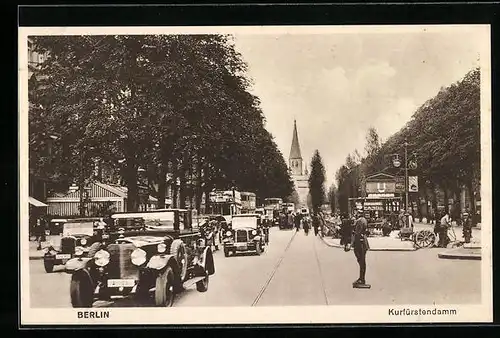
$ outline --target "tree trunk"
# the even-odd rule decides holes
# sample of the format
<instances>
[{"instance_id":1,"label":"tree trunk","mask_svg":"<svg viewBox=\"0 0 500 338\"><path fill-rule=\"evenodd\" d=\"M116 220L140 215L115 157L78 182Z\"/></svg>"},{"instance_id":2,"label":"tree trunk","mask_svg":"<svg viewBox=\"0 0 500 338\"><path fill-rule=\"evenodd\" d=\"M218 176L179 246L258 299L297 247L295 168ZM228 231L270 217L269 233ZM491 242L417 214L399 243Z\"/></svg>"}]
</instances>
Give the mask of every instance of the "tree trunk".
<instances>
[{"instance_id":1,"label":"tree trunk","mask_svg":"<svg viewBox=\"0 0 500 338\"><path fill-rule=\"evenodd\" d=\"M473 180L472 177L469 181L468 179L467 187L469 194L469 202L470 204L469 213L474 226L475 226L476 217L475 216L476 212L476 208L475 193Z\"/></svg>"},{"instance_id":2,"label":"tree trunk","mask_svg":"<svg viewBox=\"0 0 500 338\"><path fill-rule=\"evenodd\" d=\"M443 188L444 196L444 201L445 213L448 213L448 215L450 211L449 208L449 195L447 187L445 187Z\"/></svg>"},{"instance_id":3,"label":"tree trunk","mask_svg":"<svg viewBox=\"0 0 500 338\"><path fill-rule=\"evenodd\" d=\"M166 188L166 174L165 165L162 163L160 166L159 172L158 193L158 207L159 209L163 209L165 208Z\"/></svg>"},{"instance_id":4,"label":"tree trunk","mask_svg":"<svg viewBox=\"0 0 500 338\"><path fill-rule=\"evenodd\" d=\"M138 178L137 171L138 167L132 158L127 158L125 170L126 178L127 190L128 188L127 197L127 212L136 212L138 209L138 202L139 196L138 181L137 183Z\"/></svg>"},{"instance_id":5,"label":"tree trunk","mask_svg":"<svg viewBox=\"0 0 500 338\"><path fill-rule=\"evenodd\" d=\"M433 217L432 217L434 221L438 221L437 220L439 216L438 209L438 205L436 189L436 185L433 183L431 183L432 195L432 207Z\"/></svg>"},{"instance_id":6,"label":"tree trunk","mask_svg":"<svg viewBox=\"0 0 500 338\"><path fill-rule=\"evenodd\" d=\"M198 157L198 161L196 171L196 189L195 202L195 206L196 210L200 211L201 207L202 195L202 166L202 158L199 154Z\"/></svg>"}]
</instances>

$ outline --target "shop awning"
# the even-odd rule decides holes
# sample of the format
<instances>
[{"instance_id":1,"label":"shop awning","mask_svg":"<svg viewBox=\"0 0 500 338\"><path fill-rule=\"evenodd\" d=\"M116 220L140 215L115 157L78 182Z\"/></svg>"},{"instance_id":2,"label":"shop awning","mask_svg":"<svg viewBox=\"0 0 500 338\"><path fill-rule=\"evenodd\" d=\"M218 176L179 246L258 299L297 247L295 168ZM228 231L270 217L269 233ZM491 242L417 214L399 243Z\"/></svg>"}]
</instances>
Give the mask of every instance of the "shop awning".
<instances>
[{"instance_id":1,"label":"shop awning","mask_svg":"<svg viewBox=\"0 0 500 338\"><path fill-rule=\"evenodd\" d=\"M29 204L30 204L36 207L47 207L48 205L32 197L29 197Z\"/></svg>"}]
</instances>

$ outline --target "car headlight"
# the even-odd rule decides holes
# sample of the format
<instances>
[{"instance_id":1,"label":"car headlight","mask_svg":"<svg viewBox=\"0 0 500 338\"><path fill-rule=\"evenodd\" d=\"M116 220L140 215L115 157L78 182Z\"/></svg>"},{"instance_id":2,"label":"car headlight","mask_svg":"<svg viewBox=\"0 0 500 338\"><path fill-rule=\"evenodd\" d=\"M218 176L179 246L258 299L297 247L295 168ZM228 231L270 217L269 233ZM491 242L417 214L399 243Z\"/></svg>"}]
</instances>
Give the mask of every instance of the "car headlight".
<instances>
[{"instance_id":1,"label":"car headlight","mask_svg":"<svg viewBox=\"0 0 500 338\"><path fill-rule=\"evenodd\" d=\"M80 240L80 244L82 245L86 245L87 243L87 239L83 238Z\"/></svg>"},{"instance_id":2,"label":"car headlight","mask_svg":"<svg viewBox=\"0 0 500 338\"><path fill-rule=\"evenodd\" d=\"M75 256L81 256L84 252L83 248L79 246L75 248Z\"/></svg>"},{"instance_id":3,"label":"car headlight","mask_svg":"<svg viewBox=\"0 0 500 338\"><path fill-rule=\"evenodd\" d=\"M227 237L232 236L232 232L231 231L228 231L226 232L226 236L229 236Z\"/></svg>"},{"instance_id":4,"label":"car headlight","mask_svg":"<svg viewBox=\"0 0 500 338\"><path fill-rule=\"evenodd\" d=\"M256 230L252 230L252 235L255 235L253 236L257 235L257 231Z\"/></svg>"},{"instance_id":5,"label":"car headlight","mask_svg":"<svg viewBox=\"0 0 500 338\"><path fill-rule=\"evenodd\" d=\"M143 264L146 260L146 252L143 250L139 248L138 248L134 250L131 255L131 260L134 265L139 266Z\"/></svg>"},{"instance_id":6,"label":"car headlight","mask_svg":"<svg viewBox=\"0 0 500 338\"><path fill-rule=\"evenodd\" d=\"M159 253L163 253L166 252L166 245L164 243L160 243L159 245L158 243L157 250Z\"/></svg>"},{"instance_id":7,"label":"car headlight","mask_svg":"<svg viewBox=\"0 0 500 338\"><path fill-rule=\"evenodd\" d=\"M100 250L96 252L94 256L95 264L102 267L108 264L110 259L110 253L104 250Z\"/></svg>"}]
</instances>

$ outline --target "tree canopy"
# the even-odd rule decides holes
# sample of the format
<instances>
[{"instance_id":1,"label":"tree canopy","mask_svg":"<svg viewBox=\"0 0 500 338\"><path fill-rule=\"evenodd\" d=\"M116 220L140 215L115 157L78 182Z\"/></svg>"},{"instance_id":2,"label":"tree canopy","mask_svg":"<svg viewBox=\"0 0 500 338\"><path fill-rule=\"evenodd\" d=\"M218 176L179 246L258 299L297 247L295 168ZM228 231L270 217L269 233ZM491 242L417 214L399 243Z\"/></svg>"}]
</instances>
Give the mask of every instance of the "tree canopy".
<instances>
[{"instance_id":1,"label":"tree canopy","mask_svg":"<svg viewBox=\"0 0 500 338\"><path fill-rule=\"evenodd\" d=\"M59 189L76 180L82 187L91 176L95 161L107 166L120 173L128 188L128 210L136 210L138 201L138 169L143 168L149 181L159 188L151 193L159 197L161 208L165 197L165 187L168 182L180 182L173 194L179 194L180 208L191 198L198 209L203 195L215 188L220 189L234 188L255 192L259 198L274 196L285 197L291 194L293 187L285 160L275 144L273 137L264 127L264 118L258 98L250 93L251 82L246 75L247 66L235 48L231 36L221 35L109 35L105 36L57 36L33 37L37 51L49 51L49 56L30 83L30 168L36 174L42 174L59 183ZM42 151L46 134L57 134L59 138L53 145L50 157Z\"/></svg>"},{"instance_id":2,"label":"tree canopy","mask_svg":"<svg viewBox=\"0 0 500 338\"><path fill-rule=\"evenodd\" d=\"M443 189L447 201L448 191L458 196L460 187L464 186L468 188L471 198L479 193L480 159L480 69L476 68L467 73L462 80L440 90L436 96L430 99L417 109L408 123L400 130L387 139L382 145L376 147L378 138L373 129L368 130L366 147L367 155L361 162L361 169L364 174L369 174L381 171L385 171L397 175L403 174L392 166L391 161L393 154L399 154L402 160L404 157L404 141L408 141L408 162L414 162L417 166L410 169L409 175L419 176L419 196L427 200L428 194L432 195L433 204L436 205L436 188ZM352 197L352 193L341 189L351 183L345 183L350 180L360 179L346 174L353 162L348 159L345 166L338 169L336 177L340 195L347 199L346 194ZM475 203L469 203L474 209Z\"/></svg>"}]
</instances>

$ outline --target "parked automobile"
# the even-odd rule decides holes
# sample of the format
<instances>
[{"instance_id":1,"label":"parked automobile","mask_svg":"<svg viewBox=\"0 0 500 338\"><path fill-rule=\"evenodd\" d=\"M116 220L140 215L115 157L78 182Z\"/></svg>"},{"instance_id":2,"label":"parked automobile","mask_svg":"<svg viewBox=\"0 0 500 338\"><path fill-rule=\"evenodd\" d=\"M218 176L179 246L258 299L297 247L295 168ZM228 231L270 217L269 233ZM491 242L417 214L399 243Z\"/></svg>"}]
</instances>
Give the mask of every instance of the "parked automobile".
<instances>
[{"instance_id":1,"label":"parked automobile","mask_svg":"<svg viewBox=\"0 0 500 338\"><path fill-rule=\"evenodd\" d=\"M234 215L232 219L231 229L225 232L223 240L224 250L225 257L227 257L231 254L236 254L236 253L252 251L259 255L264 251L265 245L265 235L260 215L256 214L241 214L239 215Z\"/></svg>"},{"instance_id":2,"label":"parked automobile","mask_svg":"<svg viewBox=\"0 0 500 338\"><path fill-rule=\"evenodd\" d=\"M44 249L44 254L43 258L45 271L48 273L52 272L55 265L65 265L67 261L76 256L80 256L85 257L90 249L90 246L95 242L96 238L97 230L104 227L104 222L102 218L78 218L80 219L64 220L62 227L62 232L59 245L52 242Z\"/></svg>"},{"instance_id":3,"label":"parked automobile","mask_svg":"<svg viewBox=\"0 0 500 338\"><path fill-rule=\"evenodd\" d=\"M67 262L66 271L72 275L70 289L72 306L76 308L81 307L91 307L95 300L108 300L112 298L121 298L133 295L140 301L146 301L153 298L156 306L173 306L175 294L195 284L200 293L208 290L209 276L215 274L215 267L211 250L192 223L193 219L191 211L180 209L165 209L152 212L122 213L112 215L114 222L110 227L108 239L101 242L93 255L75 258Z\"/></svg>"}]
</instances>

